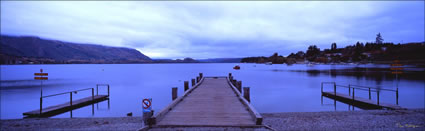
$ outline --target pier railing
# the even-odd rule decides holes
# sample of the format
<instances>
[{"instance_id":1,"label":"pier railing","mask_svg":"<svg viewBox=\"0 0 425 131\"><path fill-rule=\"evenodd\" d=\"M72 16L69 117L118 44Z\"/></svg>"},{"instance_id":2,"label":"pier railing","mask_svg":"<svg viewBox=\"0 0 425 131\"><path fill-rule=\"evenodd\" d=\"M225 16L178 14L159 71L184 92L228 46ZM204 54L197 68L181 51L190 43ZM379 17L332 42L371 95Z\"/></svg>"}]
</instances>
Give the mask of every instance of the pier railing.
<instances>
[{"instance_id":1,"label":"pier railing","mask_svg":"<svg viewBox=\"0 0 425 131\"><path fill-rule=\"evenodd\" d=\"M241 82L234 79L232 75L230 74L228 75L231 77L226 77L228 84L230 85L232 89L236 94L238 98L247 108L251 114L251 115L255 120L256 125L262 125L263 118L260 113L256 111L254 107L250 104L250 100L249 96L245 96L248 94L246 93L245 92L248 90L244 90L244 93L246 94L242 95L241 89L240 91L241 86ZM245 89L247 89L246 87ZM248 93L249 95L249 92Z\"/></svg>"},{"instance_id":2,"label":"pier railing","mask_svg":"<svg viewBox=\"0 0 425 131\"><path fill-rule=\"evenodd\" d=\"M109 98L110 94L110 85L108 84L97 84L96 87L96 95L98 95L98 88L101 87L107 87L107 95Z\"/></svg>"},{"instance_id":3,"label":"pier railing","mask_svg":"<svg viewBox=\"0 0 425 131\"><path fill-rule=\"evenodd\" d=\"M334 82L322 82L321 85L321 92L323 92L323 89L324 85L333 85L334 90L333 91L335 96L336 94L337 87L348 88L348 95L353 97L352 98L354 101L355 99L355 89L363 91L368 91L369 96L369 100L371 100L371 92L376 92L377 98L377 105L381 104L380 103L380 100L379 95L380 97L380 92L383 91L394 92L396 96L396 105L398 105L399 92L397 87L396 90L381 88L373 87L361 86L357 85L353 85L349 84L348 86L340 85L338 85Z\"/></svg>"},{"instance_id":4,"label":"pier railing","mask_svg":"<svg viewBox=\"0 0 425 131\"><path fill-rule=\"evenodd\" d=\"M195 89L200 86L203 81L204 81L205 77L203 77L200 73L200 76L196 78L197 83L193 83L193 87L185 91L182 96L177 97L177 90L176 88L173 89L176 89L173 93L172 91L172 103L171 103L163 109L158 113L149 118L148 118L147 122L149 126L155 125L158 122L156 121L161 121L164 116L170 111L179 103L186 97ZM176 98L173 97L175 96Z\"/></svg>"},{"instance_id":5,"label":"pier railing","mask_svg":"<svg viewBox=\"0 0 425 131\"><path fill-rule=\"evenodd\" d=\"M91 89L92 93L92 100L94 100L94 88L85 88L83 89L71 91L60 93L44 96L41 96L40 99L40 114L42 114L43 100L45 98L56 96L69 94L70 98L70 106L72 106L73 97L72 93L76 93L75 94L79 92L89 90ZM98 94L98 87L101 86L107 86L108 94L109 97L109 84L97 84L96 87L96 97Z\"/></svg>"}]
</instances>

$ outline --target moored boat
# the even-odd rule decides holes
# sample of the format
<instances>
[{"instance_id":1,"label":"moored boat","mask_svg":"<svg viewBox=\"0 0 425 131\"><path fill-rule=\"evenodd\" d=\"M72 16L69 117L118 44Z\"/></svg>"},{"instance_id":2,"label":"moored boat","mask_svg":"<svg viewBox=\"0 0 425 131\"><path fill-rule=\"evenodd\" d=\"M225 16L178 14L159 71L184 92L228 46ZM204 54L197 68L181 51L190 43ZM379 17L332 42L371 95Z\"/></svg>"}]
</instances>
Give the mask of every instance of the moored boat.
<instances>
[{"instance_id":1,"label":"moored boat","mask_svg":"<svg viewBox=\"0 0 425 131\"><path fill-rule=\"evenodd\" d=\"M233 69L238 70L241 68L239 67L241 66L237 65L233 67Z\"/></svg>"}]
</instances>

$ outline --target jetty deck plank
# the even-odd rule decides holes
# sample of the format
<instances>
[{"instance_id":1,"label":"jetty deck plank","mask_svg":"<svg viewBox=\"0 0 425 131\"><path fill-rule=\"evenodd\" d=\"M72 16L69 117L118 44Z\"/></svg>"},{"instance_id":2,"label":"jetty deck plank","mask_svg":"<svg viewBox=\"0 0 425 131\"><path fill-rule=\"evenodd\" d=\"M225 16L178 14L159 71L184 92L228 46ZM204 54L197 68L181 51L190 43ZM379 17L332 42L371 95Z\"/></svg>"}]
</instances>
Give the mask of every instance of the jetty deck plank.
<instances>
[{"instance_id":1,"label":"jetty deck plank","mask_svg":"<svg viewBox=\"0 0 425 131\"><path fill-rule=\"evenodd\" d=\"M225 126L234 125L256 125L255 121L246 106L241 102L236 94L232 88L228 83L226 77L211 78L213 77L206 77L199 87L198 87L189 94L179 103L170 111L165 115L163 119L158 122L157 125L201 125L205 126L212 125L216 126L219 125L227 125Z\"/></svg>"},{"instance_id":2,"label":"jetty deck plank","mask_svg":"<svg viewBox=\"0 0 425 131\"><path fill-rule=\"evenodd\" d=\"M52 106L46 107L42 109L42 113L40 115L40 109L35 110L23 113L23 115L29 116L32 117L44 117L52 116L56 114L58 114L74 109L91 104L102 101L107 99L109 97L106 95L97 95L92 98L92 96L87 97L75 100L72 101L72 107L69 102Z\"/></svg>"},{"instance_id":3,"label":"jetty deck plank","mask_svg":"<svg viewBox=\"0 0 425 131\"><path fill-rule=\"evenodd\" d=\"M334 92L322 92L322 95L327 97L345 102L348 102L355 105L360 105L360 108L366 108L364 109L373 108L380 108L397 109L403 109L403 108L397 105L396 105L385 103L380 102L379 105L378 105L376 100L371 100L360 97L355 96L353 101L352 96L346 94L338 93L337 91L336 96Z\"/></svg>"}]
</instances>

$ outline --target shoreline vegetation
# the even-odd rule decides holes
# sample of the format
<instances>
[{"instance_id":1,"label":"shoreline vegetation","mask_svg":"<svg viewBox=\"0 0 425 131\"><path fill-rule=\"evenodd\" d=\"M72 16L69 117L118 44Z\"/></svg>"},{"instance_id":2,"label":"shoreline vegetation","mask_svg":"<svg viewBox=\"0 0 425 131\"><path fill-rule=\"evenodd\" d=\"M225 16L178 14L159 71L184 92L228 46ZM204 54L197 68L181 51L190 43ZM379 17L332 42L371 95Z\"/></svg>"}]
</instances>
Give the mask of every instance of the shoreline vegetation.
<instances>
[{"instance_id":1,"label":"shoreline vegetation","mask_svg":"<svg viewBox=\"0 0 425 131\"><path fill-rule=\"evenodd\" d=\"M425 61L425 53L423 52L425 49L425 42L400 43L396 44L389 42L383 42L383 38L379 32L376 37L376 42L369 42L363 43L359 41L353 45L349 45L345 47L341 48L337 48L337 43L332 43L330 49L326 49L322 50L315 45L310 45L305 52L299 51L296 53L291 53L286 57L279 55L276 53L269 57L248 57L241 60L242 63L264 63L281 64L285 63L290 65L296 63L328 63L332 64L345 63L354 63L358 64L375 63L390 64L396 61L401 64L418 65L424 65Z\"/></svg>"},{"instance_id":2,"label":"shoreline vegetation","mask_svg":"<svg viewBox=\"0 0 425 131\"><path fill-rule=\"evenodd\" d=\"M188 57L181 59L152 59L138 51L130 48L112 47L89 44L82 44L44 39L38 37L28 36L24 36L18 37L1 35L0 51L0 65L29 64L140 64L163 63L253 63L290 64L348 64L346 63L363 64L371 63L378 64L390 64L397 60L401 64L416 65L425 67L425 55L423 51L425 50L425 42L403 43L394 44L390 42L386 43L382 41L370 42L363 43L359 42L353 45L349 45L343 48L338 48L336 43L331 43L331 48L322 50L315 45L309 46L306 51L300 51L290 54L285 57L276 53L269 57L262 56L256 57L234 58L223 58L195 59ZM377 38L382 36L378 33Z\"/></svg>"},{"instance_id":3,"label":"shoreline vegetation","mask_svg":"<svg viewBox=\"0 0 425 131\"><path fill-rule=\"evenodd\" d=\"M420 109L394 110L371 110L349 111L336 111L314 112L295 112L273 113L261 113L264 119L264 125L268 126L276 130L356 130L425 130L425 108ZM138 116L133 117L116 117L94 118L38 118L1 120L1 130L137 130L143 128L142 123L142 117ZM222 127L216 129L226 130Z\"/></svg>"}]
</instances>

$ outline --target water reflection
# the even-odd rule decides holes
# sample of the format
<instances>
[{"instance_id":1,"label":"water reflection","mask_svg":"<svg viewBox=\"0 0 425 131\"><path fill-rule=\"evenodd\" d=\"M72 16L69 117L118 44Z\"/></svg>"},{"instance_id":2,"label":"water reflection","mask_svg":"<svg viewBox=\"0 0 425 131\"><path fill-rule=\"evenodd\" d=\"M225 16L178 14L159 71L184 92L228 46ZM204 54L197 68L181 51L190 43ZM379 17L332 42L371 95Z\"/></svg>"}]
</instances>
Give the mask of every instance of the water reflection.
<instances>
[{"instance_id":1,"label":"water reflection","mask_svg":"<svg viewBox=\"0 0 425 131\"><path fill-rule=\"evenodd\" d=\"M354 77L358 80L362 80L364 78L367 80L372 80L377 82L377 85L380 85L383 80L391 81L400 80L398 79L414 80L425 80L425 70L419 71L418 70L412 71L404 71L403 74L400 74L397 80L396 75L392 74L390 69L384 68L366 68L354 67L356 68L344 69L339 69L319 70L315 69L301 70L292 70L290 71L297 72L305 72L310 76L316 77L320 74L328 75L335 78L339 75L342 76L350 76Z\"/></svg>"},{"instance_id":2,"label":"water reflection","mask_svg":"<svg viewBox=\"0 0 425 131\"><path fill-rule=\"evenodd\" d=\"M87 106L73 111L73 117L122 117L131 112L136 116L142 116L142 106L141 101L145 98L154 98L153 110L161 110L171 102L171 87L179 87L178 94L183 94L183 81L189 81L202 72L206 76L225 76L229 73L233 74L236 79L243 81L243 85L251 88L251 104L261 113L284 112L304 112L345 110L351 106L344 103L323 98L323 103L333 104L329 106L321 106L320 97L320 83L326 81L334 81L346 85L351 84L373 86L381 85L381 87L396 89L395 81L389 81L388 77L374 78L365 73L350 73L348 69L357 68L351 65L316 65L308 68L306 65L296 64L289 66L278 64L269 65L240 63L241 70L233 70L235 64L231 63L218 64L213 62L208 64L88 64L66 65L1 65L1 88L0 92L1 102L1 119L17 119L23 117L22 113L39 108L40 89L39 82L30 82L34 75L41 67L52 76L43 85L43 94L53 94L86 88L94 88L97 83L107 83L111 85L111 101L105 101L97 104L93 112L93 106ZM410 79L407 72L400 78L400 106L408 108L424 108L424 85L423 80ZM69 96L60 97L46 100L46 106L69 102ZM381 100L394 103L394 95L383 93ZM75 95L75 98L91 96L91 92L82 92ZM58 118L65 118L70 117L70 111L53 117ZM367 65L371 68L381 68L381 65ZM367 97L367 92L359 92L359 96ZM106 109L108 102L115 106ZM105 94L108 90L98 90ZM341 92L348 92L348 90L337 90ZM372 72L371 69L363 72ZM371 99L376 99L373 95Z\"/></svg>"}]
</instances>

